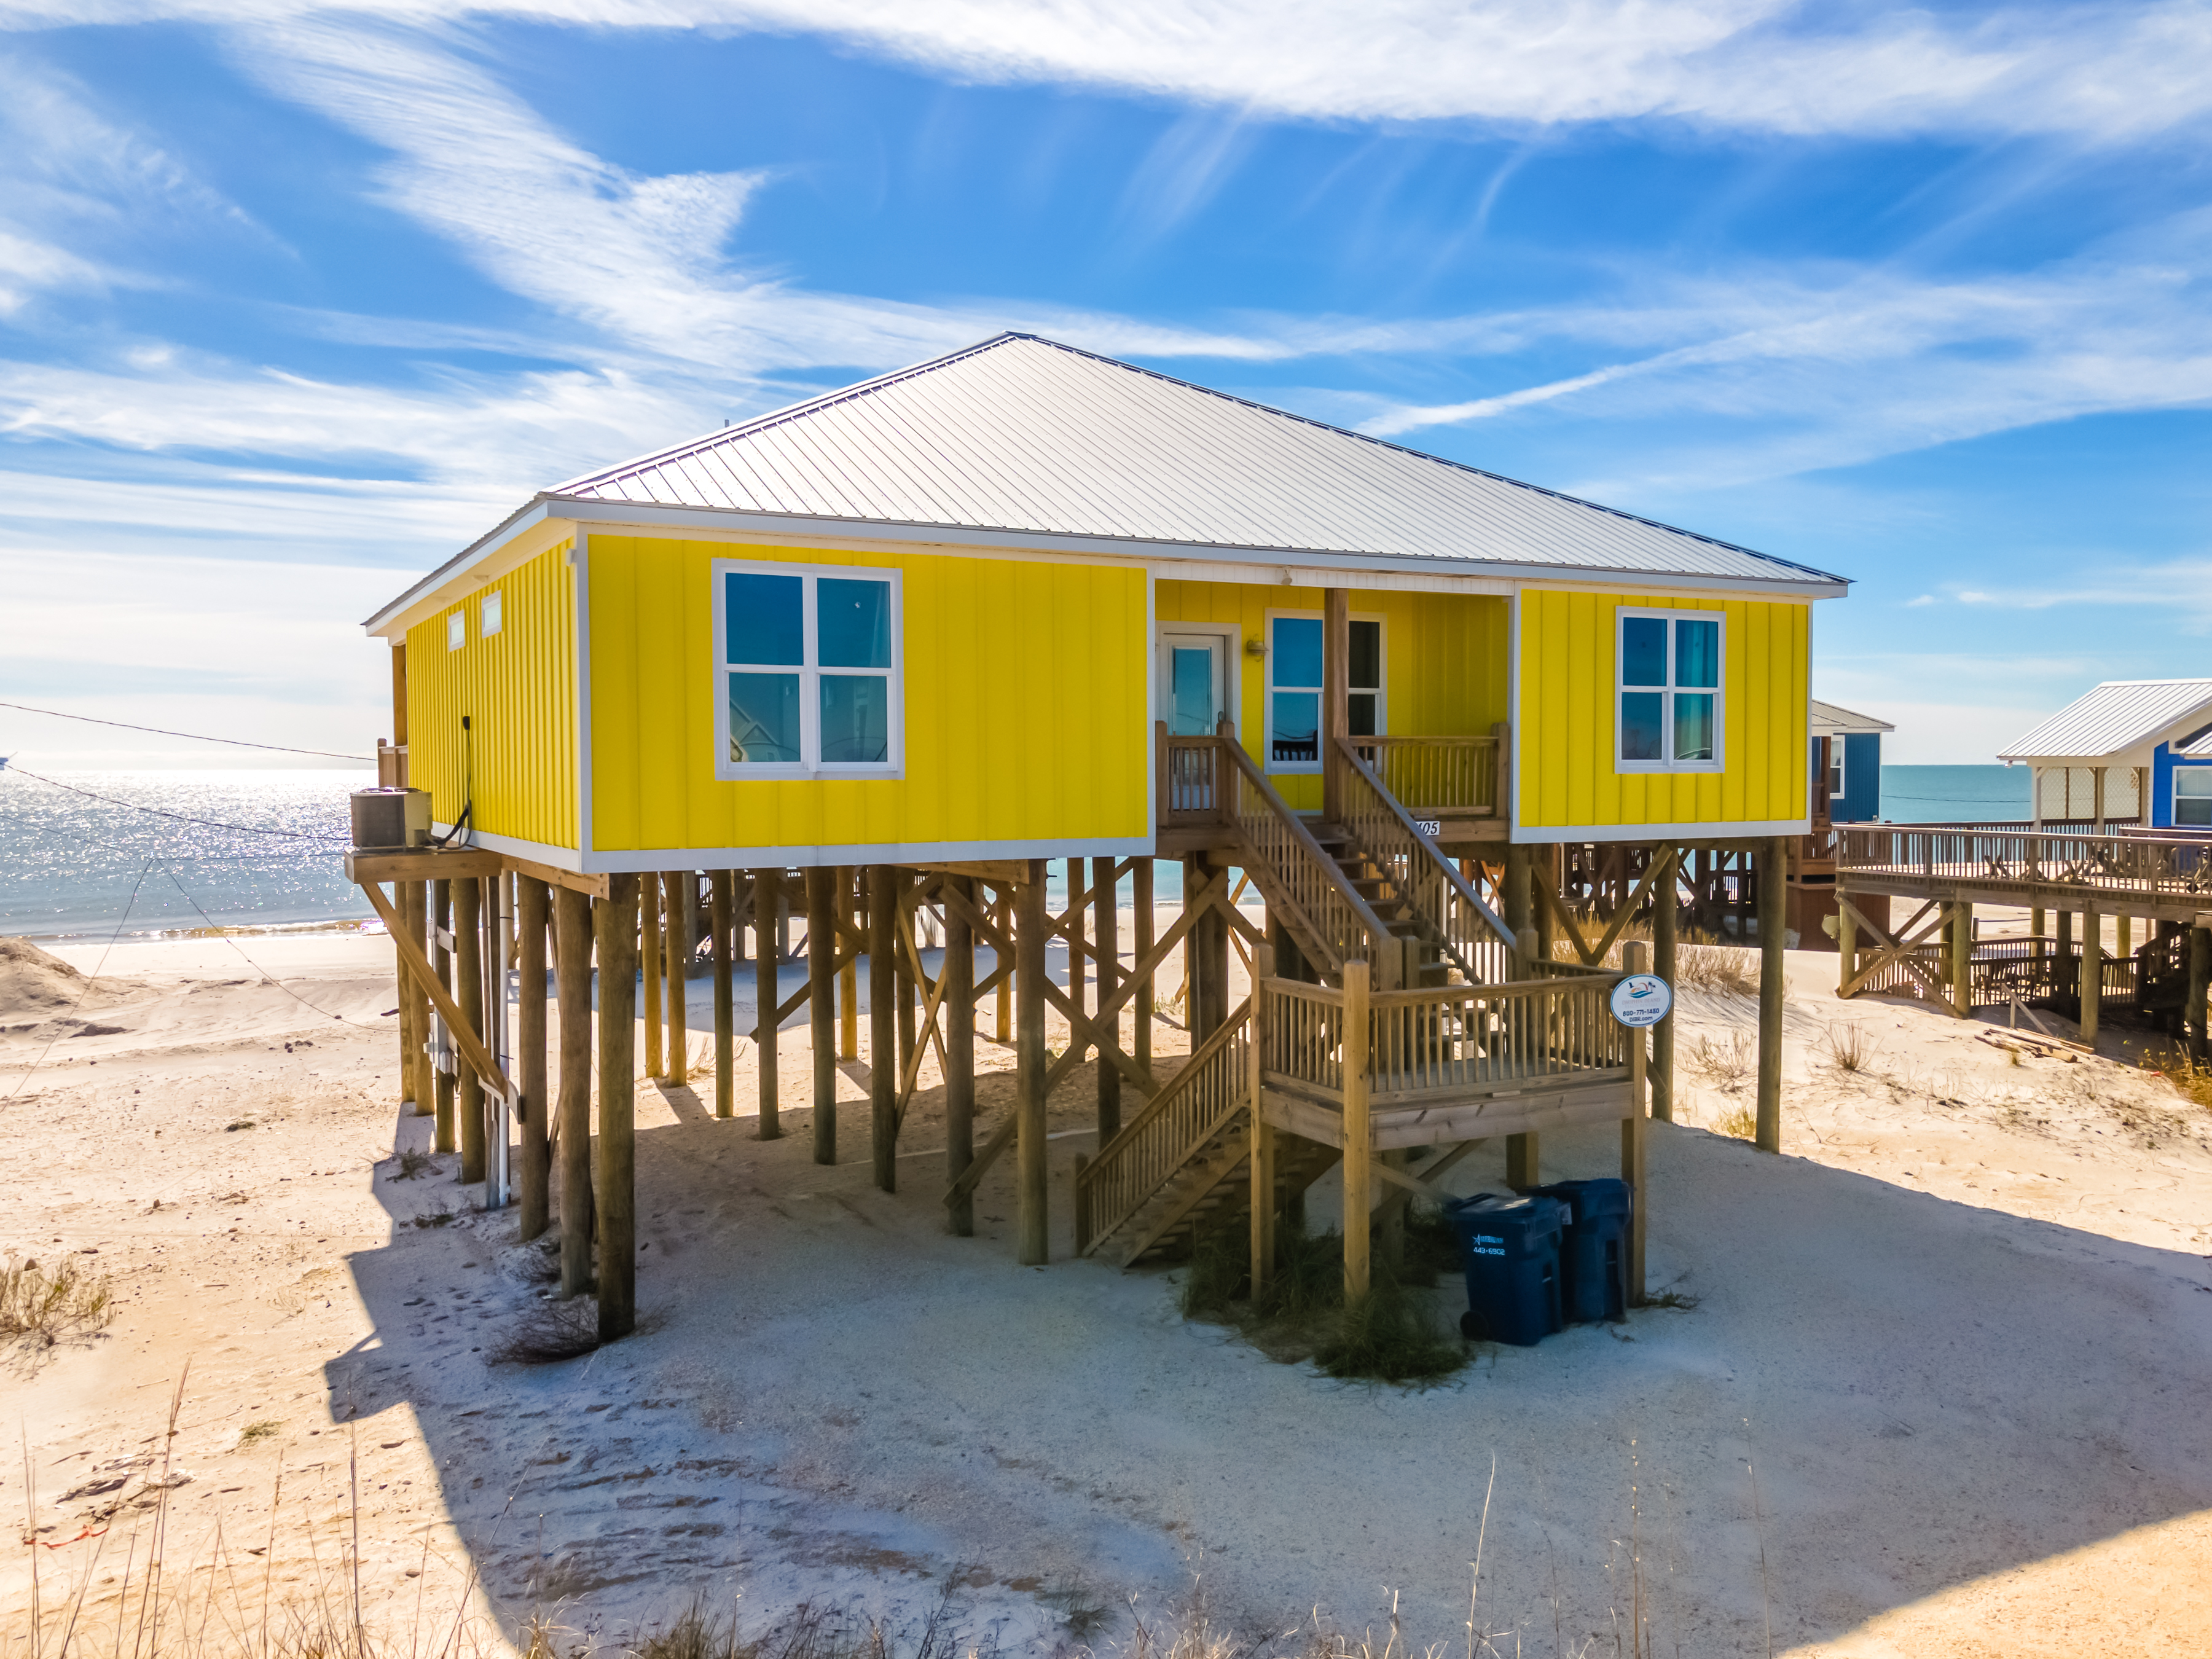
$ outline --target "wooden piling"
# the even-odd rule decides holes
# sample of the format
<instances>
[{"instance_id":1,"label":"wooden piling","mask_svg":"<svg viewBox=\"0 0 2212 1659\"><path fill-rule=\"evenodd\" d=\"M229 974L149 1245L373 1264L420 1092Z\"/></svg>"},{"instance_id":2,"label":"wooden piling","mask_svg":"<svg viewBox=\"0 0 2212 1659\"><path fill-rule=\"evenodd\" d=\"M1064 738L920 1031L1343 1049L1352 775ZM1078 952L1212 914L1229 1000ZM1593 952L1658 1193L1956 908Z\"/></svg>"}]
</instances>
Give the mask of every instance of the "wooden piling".
<instances>
[{"instance_id":1,"label":"wooden piling","mask_svg":"<svg viewBox=\"0 0 2212 1659\"><path fill-rule=\"evenodd\" d=\"M757 1139L780 1139L778 1036L775 1012L780 1006L778 934L781 922L782 873L779 868L756 869L753 880L757 1068Z\"/></svg>"},{"instance_id":2,"label":"wooden piling","mask_svg":"<svg viewBox=\"0 0 2212 1659\"><path fill-rule=\"evenodd\" d=\"M591 1284L593 1226L591 1150L592 920L589 898L564 887L553 894L559 981L557 990L561 1018L557 1148L561 1177L561 1285L563 1297L581 1294Z\"/></svg>"},{"instance_id":3,"label":"wooden piling","mask_svg":"<svg viewBox=\"0 0 2212 1659\"><path fill-rule=\"evenodd\" d=\"M618 873L609 878L610 897L598 902L599 975L599 1132L597 1146L599 1334L603 1342L629 1334L635 1323L636 1218L635 1175L635 994L640 877Z\"/></svg>"},{"instance_id":4,"label":"wooden piling","mask_svg":"<svg viewBox=\"0 0 2212 1659\"><path fill-rule=\"evenodd\" d=\"M416 1116L434 1115L435 1083L428 1050L430 1006L426 994L411 975L404 976L400 1000L408 1030L408 1092ZM400 911L408 936L419 946L424 942L428 904L428 884L417 881L399 884Z\"/></svg>"},{"instance_id":5,"label":"wooden piling","mask_svg":"<svg viewBox=\"0 0 2212 1659\"><path fill-rule=\"evenodd\" d=\"M662 888L668 902L665 953L668 1021L668 1077L672 1085L685 1086L690 1081L688 982L697 933L696 921L697 903L696 871L665 872Z\"/></svg>"},{"instance_id":6,"label":"wooden piling","mask_svg":"<svg viewBox=\"0 0 2212 1659\"><path fill-rule=\"evenodd\" d=\"M817 1164L835 1164L837 1142L834 1004L836 903L834 871L817 866L805 871L808 918L809 1013L812 1067L813 1156Z\"/></svg>"},{"instance_id":7,"label":"wooden piling","mask_svg":"<svg viewBox=\"0 0 2212 1659\"><path fill-rule=\"evenodd\" d=\"M1097 1007L1109 1006L1118 987L1118 885L1114 876L1115 860L1100 857L1092 860L1093 927L1095 940ZM1097 1145L1103 1146L1121 1128L1121 1070L1101 1052L1097 1073ZM1119 1018L1101 1032L1102 1042L1118 1044Z\"/></svg>"},{"instance_id":8,"label":"wooden piling","mask_svg":"<svg viewBox=\"0 0 2212 1659\"><path fill-rule=\"evenodd\" d=\"M1668 986L1670 994L1677 992L1679 974L1678 932L1679 896L1675 881L1670 876L1655 891L1653 915L1652 972ZM1671 1006L1668 1016L1651 1029L1649 1078L1651 1116L1660 1121L1673 1121L1675 1039L1674 1012Z\"/></svg>"},{"instance_id":9,"label":"wooden piling","mask_svg":"<svg viewBox=\"0 0 2212 1659\"><path fill-rule=\"evenodd\" d=\"M941 1005L945 1024L946 1170L948 1184L957 1182L972 1164L975 1089L975 995L974 933L964 910L956 903L948 907L944 973L947 982ZM973 1231L972 1193L950 1207L949 1225L955 1237L971 1237ZM973 903L975 888L972 878L948 876L948 884L956 894Z\"/></svg>"},{"instance_id":10,"label":"wooden piling","mask_svg":"<svg viewBox=\"0 0 2212 1659\"><path fill-rule=\"evenodd\" d=\"M1228 980L1228 923L1217 909L1208 908L1187 933L1184 946L1186 973L1185 1017L1194 1049L1226 1020ZM1216 863L1206 854L1199 853L1187 860L1185 871L1185 905L1190 907L1192 892L1202 882L1212 883L1226 879L1227 866Z\"/></svg>"},{"instance_id":11,"label":"wooden piling","mask_svg":"<svg viewBox=\"0 0 2212 1659\"><path fill-rule=\"evenodd\" d=\"M2201 1065L2208 1055L2208 981L2212 981L2212 930L2199 925L2190 927L2188 946L2188 985L2185 1011L2191 1058Z\"/></svg>"},{"instance_id":12,"label":"wooden piling","mask_svg":"<svg viewBox=\"0 0 2212 1659\"><path fill-rule=\"evenodd\" d=\"M482 880L474 878L460 880L453 888L453 933L456 947L456 1002L471 1033L481 1040L485 1030L483 966L484 958L484 923ZM460 1066L456 1109L461 1153L460 1182L478 1183L484 1179L487 1145L483 1081L472 1066Z\"/></svg>"},{"instance_id":13,"label":"wooden piling","mask_svg":"<svg viewBox=\"0 0 2212 1659\"><path fill-rule=\"evenodd\" d=\"M1626 1304L1633 1308L1645 1302L1646 1172L1648 1133L1645 1121L1649 1076L1645 1030L1632 1028L1629 1033L1631 1110L1621 1124L1621 1178L1631 1188L1631 1214L1626 1273ZM1645 948L1641 941L1628 941L1622 949L1623 970L1632 974L1647 972Z\"/></svg>"},{"instance_id":14,"label":"wooden piling","mask_svg":"<svg viewBox=\"0 0 2212 1659\"><path fill-rule=\"evenodd\" d=\"M857 1061L859 1058L859 963L849 959L839 975L839 1058L844 1061ZM871 910L867 892L863 891L862 866L842 866L836 870L840 921L849 921L862 927L868 927Z\"/></svg>"},{"instance_id":15,"label":"wooden piling","mask_svg":"<svg viewBox=\"0 0 2212 1659\"><path fill-rule=\"evenodd\" d=\"M896 1014L896 1077L906 1075L917 1041L916 1003L920 988L903 950L895 948L892 954L893 999ZM894 895L894 941L897 939L897 921L907 915L907 896L915 884L902 868L890 867L888 884Z\"/></svg>"},{"instance_id":16,"label":"wooden piling","mask_svg":"<svg viewBox=\"0 0 2212 1659\"><path fill-rule=\"evenodd\" d=\"M434 1070L433 1086L436 1119L434 1133L434 1150L443 1154L455 1151L455 1078L449 1041L445 1055L433 1057ZM453 951L451 947L451 882L446 878L432 882L431 923L435 932L433 961L441 987L450 996L453 989Z\"/></svg>"},{"instance_id":17,"label":"wooden piling","mask_svg":"<svg viewBox=\"0 0 2212 1659\"><path fill-rule=\"evenodd\" d=\"M1948 971L1953 1002L1960 1018L1971 1018L1972 1010L1972 956L1973 933L1973 915L1972 903L1961 901L1953 906L1953 924Z\"/></svg>"},{"instance_id":18,"label":"wooden piling","mask_svg":"<svg viewBox=\"0 0 2212 1659\"><path fill-rule=\"evenodd\" d=\"M898 953L899 884L892 866L878 865L868 869L868 951L870 1020L869 1066L872 1143L874 1182L884 1193L896 1191L897 1090L903 1066L896 1057L903 1047L896 1041L895 1003L905 1006L896 967Z\"/></svg>"},{"instance_id":19,"label":"wooden piling","mask_svg":"<svg viewBox=\"0 0 2212 1659\"><path fill-rule=\"evenodd\" d=\"M1137 962L1148 958L1156 939L1153 860L1146 856L1137 859L1132 873L1135 931L1133 949ZM1147 972L1132 1000L1133 1004L1133 1054L1148 1073L1152 1066L1153 1019L1156 989L1155 975Z\"/></svg>"},{"instance_id":20,"label":"wooden piling","mask_svg":"<svg viewBox=\"0 0 2212 1659\"><path fill-rule=\"evenodd\" d=\"M1045 1030L1046 861L1030 860L1028 881L1014 884L1017 1077L1017 1260L1024 1265L1042 1265L1049 1261Z\"/></svg>"},{"instance_id":21,"label":"wooden piling","mask_svg":"<svg viewBox=\"0 0 2212 1659\"><path fill-rule=\"evenodd\" d=\"M1506 848L1503 878L1504 882L1502 917L1516 940L1522 930L1530 926L1532 913L1532 866L1531 848L1526 844L1510 844Z\"/></svg>"},{"instance_id":22,"label":"wooden piling","mask_svg":"<svg viewBox=\"0 0 2212 1659\"><path fill-rule=\"evenodd\" d=\"M662 1038L662 985L663 960L659 875L655 872L646 872L638 878L641 934L638 951L642 993L646 1076L657 1079L665 1076L665 1067Z\"/></svg>"},{"instance_id":23,"label":"wooden piling","mask_svg":"<svg viewBox=\"0 0 2212 1659\"><path fill-rule=\"evenodd\" d=\"M734 1117L732 939L734 914L732 872L717 869L709 875L709 921L712 935L715 1086L715 1115L722 1120Z\"/></svg>"},{"instance_id":24,"label":"wooden piling","mask_svg":"<svg viewBox=\"0 0 2212 1659\"><path fill-rule=\"evenodd\" d=\"M1341 1037L1343 1239L1346 1304L1352 1305L1367 1296L1370 1283L1370 1218L1372 1207L1372 1133L1370 1105L1370 967L1365 961L1346 962L1342 972L1342 1026Z\"/></svg>"},{"instance_id":25,"label":"wooden piling","mask_svg":"<svg viewBox=\"0 0 2212 1659\"><path fill-rule=\"evenodd\" d=\"M2081 1012L2079 1024L2082 1042L2094 1046L2097 1037L2101 1005L2102 933L2100 916L2094 907L2085 907L2082 915L2082 942L2080 984ZM2101 769L2098 780L2101 787Z\"/></svg>"},{"instance_id":26,"label":"wooden piling","mask_svg":"<svg viewBox=\"0 0 2212 1659\"><path fill-rule=\"evenodd\" d=\"M999 973L994 1013L994 1038L1000 1046L1010 1046L1013 1041L1013 971ZM1014 904L1012 892L1002 887L996 910L996 917L1002 936L1010 937L1014 923ZM999 969L1012 969L1012 963L1000 962L996 964Z\"/></svg>"},{"instance_id":27,"label":"wooden piling","mask_svg":"<svg viewBox=\"0 0 2212 1659\"><path fill-rule=\"evenodd\" d=\"M519 875L516 888L518 1000L516 1080L521 1093L518 1187L520 1238L526 1242L538 1237L549 1225L551 1102L547 1090L547 994L546 945L550 893L544 881Z\"/></svg>"},{"instance_id":28,"label":"wooden piling","mask_svg":"<svg viewBox=\"0 0 2212 1659\"><path fill-rule=\"evenodd\" d=\"M1837 937L1838 950L1838 995L1846 995L1856 972L1857 962L1856 923L1853 911L1839 902L1837 918ZM1849 893L1838 892L1839 900L1849 900Z\"/></svg>"},{"instance_id":29,"label":"wooden piling","mask_svg":"<svg viewBox=\"0 0 2212 1659\"><path fill-rule=\"evenodd\" d=\"M1249 1101L1249 1295L1256 1308L1271 1277L1275 1257L1275 1134L1262 1115L1262 1072L1266 1046L1262 1036L1266 1017L1265 1001L1255 988L1248 1048L1248 1076L1243 1081Z\"/></svg>"},{"instance_id":30,"label":"wooden piling","mask_svg":"<svg viewBox=\"0 0 2212 1659\"><path fill-rule=\"evenodd\" d=\"M1780 1152L1780 1098L1785 968L1786 837L1774 836L1763 842L1757 869L1758 929L1760 953L1759 1018L1755 1142L1761 1151Z\"/></svg>"}]
</instances>

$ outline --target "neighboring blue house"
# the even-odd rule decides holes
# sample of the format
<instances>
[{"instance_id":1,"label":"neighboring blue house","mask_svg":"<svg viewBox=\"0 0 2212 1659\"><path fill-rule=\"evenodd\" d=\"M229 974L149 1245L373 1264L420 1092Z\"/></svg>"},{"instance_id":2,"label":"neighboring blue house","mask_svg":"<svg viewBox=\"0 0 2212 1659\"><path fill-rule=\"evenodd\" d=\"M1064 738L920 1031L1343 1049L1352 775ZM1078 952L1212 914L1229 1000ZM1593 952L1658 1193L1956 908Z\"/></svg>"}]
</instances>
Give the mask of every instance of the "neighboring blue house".
<instances>
[{"instance_id":1,"label":"neighboring blue house","mask_svg":"<svg viewBox=\"0 0 2212 1659\"><path fill-rule=\"evenodd\" d=\"M1998 757L2008 764L2028 764L2035 773L2034 817L2036 823L2142 824L2158 829L2212 830L2212 679L2115 681L2101 684L2027 733Z\"/></svg>"},{"instance_id":2,"label":"neighboring blue house","mask_svg":"<svg viewBox=\"0 0 2212 1659\"><path fill-rule=\"evenodd\" d=\"M1823 745L1826 746L1830 823L1870 822L1879 819L1881 810L1881 735L1894 729L1891 725L1815 699L1810 701L1808 728L1814 750L1813 763L1817 775Z\"/></svg>"}]
</instances>

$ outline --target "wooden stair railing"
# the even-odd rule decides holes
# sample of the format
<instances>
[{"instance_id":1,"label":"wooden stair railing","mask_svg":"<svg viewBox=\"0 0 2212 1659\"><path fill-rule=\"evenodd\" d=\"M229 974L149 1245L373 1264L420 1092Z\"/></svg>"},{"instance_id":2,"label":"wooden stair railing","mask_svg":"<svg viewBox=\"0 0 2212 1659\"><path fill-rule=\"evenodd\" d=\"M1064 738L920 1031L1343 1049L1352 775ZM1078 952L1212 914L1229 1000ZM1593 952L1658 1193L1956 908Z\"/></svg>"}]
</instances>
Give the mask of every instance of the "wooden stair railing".
<instances>
[{"instance_id":1,"label":"wooden stair railing","mask_svg":"<svg viewBox=\"0 0 2212 1659\"><path fill-rule=\"evenodd\" d=\"M1249 998L1194 1051L1185 1064L1076 1175L1076 1249L1085 1255L1129 1223L1194 1156L1249 1107L1251 1003Z\"/></svg>"},{"instance_id":2,"label":"wooden stair railing","mask_svg":"<svg viewBox=\"0 0 2212 1659\"><path fill-rule=\"evenodd\" d=\"M1388 790L1361 755L1358 739L1340 738L1342 826L1353 848L1378 870L1378 879L1415 924L1415 938L1438 949L1469 984L1496 984L1523 977L1528 970L1517 962L1517 944L1506 925Z\"/></svg>"},{"instance_id":3,"label":"wooden stair railing","mask_svg":"<svg viewBox=\"0 0 2212 1659\"><path fill-rule=\"evenodd\" d=\"M1395 987L1401 951L1389 947L1405 936L1383 919L1353 884L1306 823L1285 804L1234 737L1219 739L1217 753L1225 761L1227 819L1244 844L1245 867L1261 890L1271 917L1281 920L1316 970L1331 980L1340 980L1343 963L1356 959L1374 960L1381 984Z\"/></svg>"}]
</instances>

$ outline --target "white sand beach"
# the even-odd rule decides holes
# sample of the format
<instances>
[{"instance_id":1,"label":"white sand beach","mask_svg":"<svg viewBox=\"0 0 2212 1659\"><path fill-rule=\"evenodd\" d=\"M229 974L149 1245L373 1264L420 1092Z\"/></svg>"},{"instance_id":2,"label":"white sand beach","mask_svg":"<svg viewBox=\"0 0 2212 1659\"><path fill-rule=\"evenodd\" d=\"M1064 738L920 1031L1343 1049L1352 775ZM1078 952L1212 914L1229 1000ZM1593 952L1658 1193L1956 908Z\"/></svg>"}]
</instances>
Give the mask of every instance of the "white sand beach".
<instances>
[{"instance_id":1,"label":"white sand beach","mask_svg":"<svg viewBox=\"0 0 2212 1659\"><path fill-rule=\"evenodd\" d=\"M864 1062L842 1066L840 1163L811 1161L805 1027L782 1033L784 1139L757 1139L750 1045L739 1045L737 1119L714 1120L710 1085L639 1087L640 1333L587 1358L532 1370L487 1364L486 1350L540 1297L511 1211L480 1212L447 1157L407 1179L395 1154L428 1146L429 1122L397 1115L389 947L380 938L320 934L118 946L90 988L19 951L0 964L0 1094L9 1114L0 1249L112 1275L120 1307L104 1332L8 1346L0 1389L27 1455L0 1460L0 1501L33 1528L0 1581L1 1655L28 1654L32 1562L48 1629L87 1577L86 1624L119 1630L118 1590L143 1575L166 1468L168 1582L289 1616L341 1583L358 1527L362 1624L435 1649L457 1626L488 1653L536 1613L602 1651L698 1598L764 1630L807 1601L914 1630L944 1598L966 1650L1112 1652L1200 1590L1212 1617L1259 1650L1291 1651L1315 1620L1463 1647L1470 1616L1501 1653L1626 1652L1633 1626L1655 1653L1895 1656L2206 1652L2212 1610L2212 1442L2203 1428L2212 1334L2212 1115L2136 1065L2120 1035L2082 1059L2017 1055L1916 1002L1833 998L1834 956L1791 953L1783 1156L1767 1157L1711 1127L1748 1093L1691 1064L1755 1029L1749 1000L1684 994L1680 1120L1650 1138L1650 1284L1686 1301L1518 1349L1485 1349L1450 1382L1422 1391L1340 1384L1176 1313L1175 1275L1069 1259L1069 1181L1091 1113L1088 1068L1052 1102L1054 1264L1013 1265L1008 1172L985 1181L973 1240L943 1226L940 1105L926 1070L894 1196L870 1182ZM1545 1142L1547 1176L1612 1173L1611 1129ZM1449 1177L1458 1192L1498 1186L1503 1148L1485 1148ZM1834 1026L1865 1027L1872 1058L1854 1073L1828 1057ZM1008 1080L981 1087L983 1123L1004 1112ZM691 983L694 1031L710 1024L705 982ZM98 945L54 953L89 969Z\"/></svg>"}]
</instances>

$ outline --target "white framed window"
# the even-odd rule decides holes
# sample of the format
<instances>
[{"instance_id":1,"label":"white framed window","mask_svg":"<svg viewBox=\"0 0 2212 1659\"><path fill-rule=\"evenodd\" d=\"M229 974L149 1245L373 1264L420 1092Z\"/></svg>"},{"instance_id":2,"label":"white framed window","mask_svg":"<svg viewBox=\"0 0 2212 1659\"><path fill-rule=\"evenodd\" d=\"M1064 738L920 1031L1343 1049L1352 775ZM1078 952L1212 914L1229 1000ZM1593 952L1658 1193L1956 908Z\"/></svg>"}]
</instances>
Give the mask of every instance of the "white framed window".
<instances>
[{"instance_id":1,"label":"white framed window","mask_svg":"<svg viewBox=\"0 0 2212 1659\"><path fill-rule=\"evenodd\" d=\"M466 642L467 634L465 609L461 609L451 613L448 617L447 633L448 649L453 651L463 648Z\"/></svg>"},{"instance_id":2,"label":"white framed window","mask_svg":"<svg viewBox=\"0 0 2212 1659\"><path fill-rule=\"evenodd\" d=\"M499 590L494 589L485 594L481 602L480 636L488 638L501 633L502 623L502 595Z\"/></svg>"},{"instance_id":3,"label":"white framed window","mask_svg":"<svg viewBox=\"0 0 2212 1659\"><path fill-rule=\"evenodd\" d=\"M1830 757L1829 793L1834 800L1846 798L1846 741L1844 734L1838 733L1830 738Z\"/></svg>"},{"instance_id":4,"label":"white framed window","mask_svg":"<svg viewBox=\"0 0 2212 1659\"><path fill-rule=\"evenodd\" d=\"M1276 773L1317 773L1321 771L1321 712L1323 687L1324 620L1319 612L1268 612L1267 687L1265 711L1266 770ZM1386 731L1383 682L1384 641L1382 617L1371 616L1350 618L1347 711L1350 736L1376 736Z\"/></svg>"},{"instance_id":5,"label":"white framed window","mask_svg":"<svg viewBox=\"0 0 2212 1659\"><path fill-rule=\"evenodd\" d=\"M897 570L716 560L711 564L718 656L714 694L717 777L726 779L896 776L902 764L902 641L901 574Z\"/></svg>"},{"instance_id":6,"label":"white framed window","mask_svg":"<svg viewBox=\"0 0 2212 1659\"><path fill-rule=\"evenodd\" d=\"M1720 771L1723 768L1724 722L1722 665L1724 659L1724 617L1722 613L1622 608L1616 612L1616 766L1622 772Z\"/></svg>"},{"instance_id":7,"label":"white framed window","mask_svg":"<svg viewBox=\"0 0 2212 1659\"><path fill-rule=\"evenodd\" d=\"M2212 766L2177 766L2172 772L2172 824L2175 827L2212 828Z\"/></svg>"}]
</instances>

